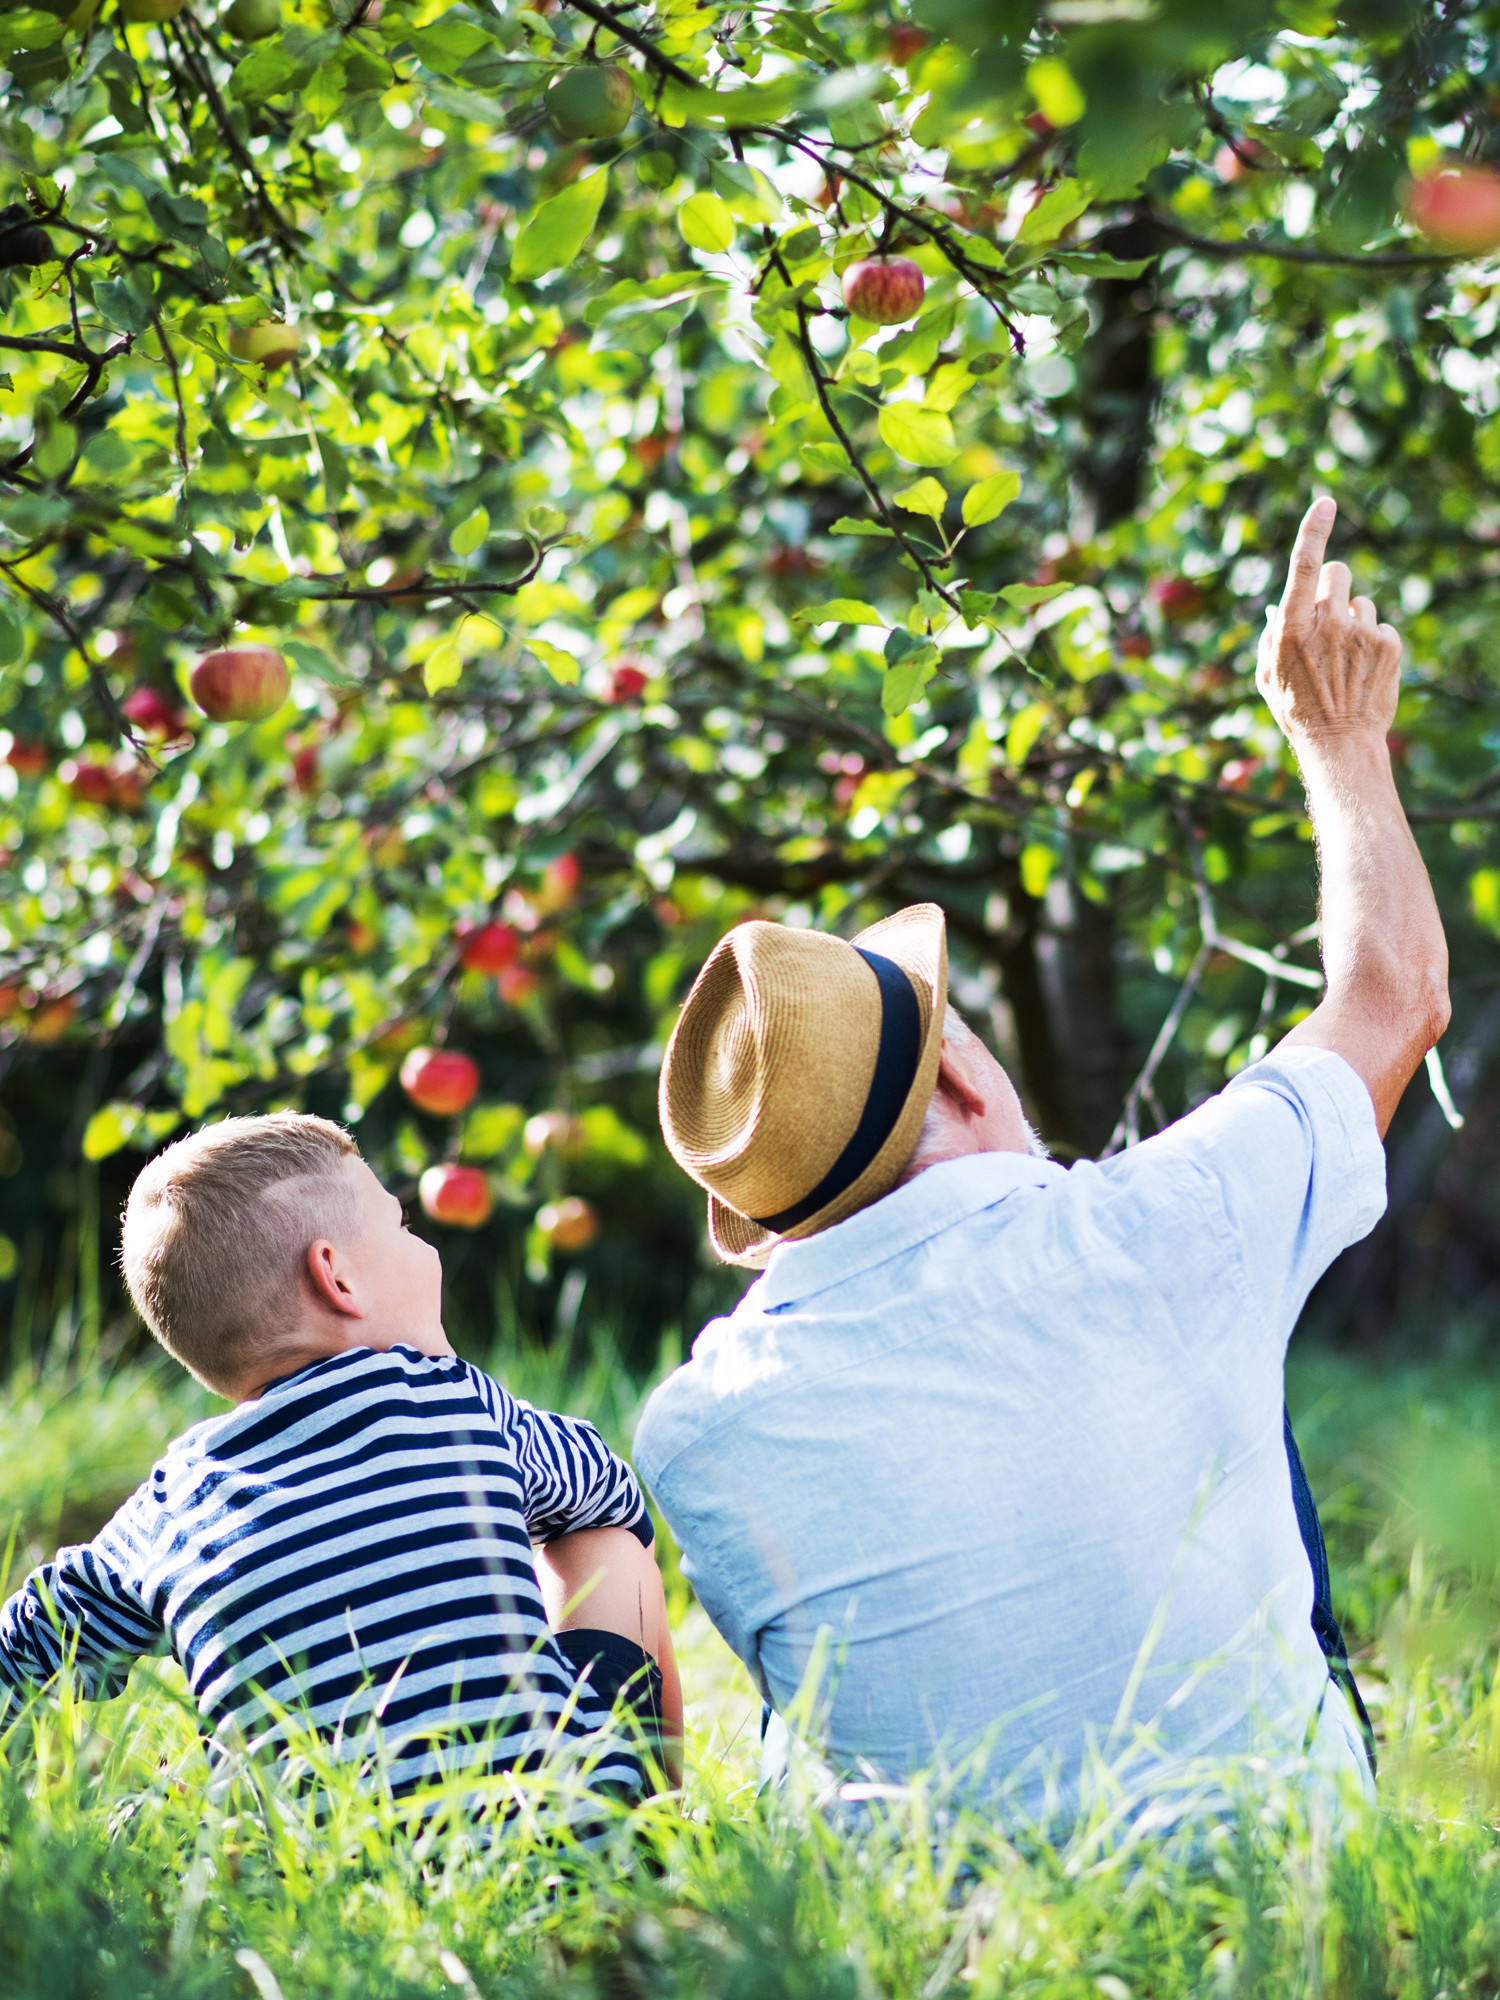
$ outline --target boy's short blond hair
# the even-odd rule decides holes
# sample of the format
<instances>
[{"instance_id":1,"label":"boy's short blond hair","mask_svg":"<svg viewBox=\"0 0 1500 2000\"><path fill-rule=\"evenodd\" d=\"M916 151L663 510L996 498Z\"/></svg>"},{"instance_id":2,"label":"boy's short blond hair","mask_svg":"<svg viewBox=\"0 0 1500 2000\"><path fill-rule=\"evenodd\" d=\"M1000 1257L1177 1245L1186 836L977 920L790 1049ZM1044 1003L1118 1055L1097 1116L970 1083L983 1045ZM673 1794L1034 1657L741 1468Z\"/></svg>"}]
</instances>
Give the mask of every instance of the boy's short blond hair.
<instances>
[{"instance_id":1,"label":"boy's short blond hair","mask_svg":"<svg viewBox=\"0 0 1500 2000\"><path fill-rule=\"evenodd\" d=\"M123 1218L121 1263L132 1300L155 1337L200 1380L220 1393L230 1393L251 1365L276 1349L297 1320L306 1251L319 1238L347 1242L356 1227L356 1192L342 1165L359 1151L349 1134L337 1124L309 1114L282 1112L265 1116L229 1118L177 1142L146 1166L132 1186Z\"/></svg>"}]
</instances>

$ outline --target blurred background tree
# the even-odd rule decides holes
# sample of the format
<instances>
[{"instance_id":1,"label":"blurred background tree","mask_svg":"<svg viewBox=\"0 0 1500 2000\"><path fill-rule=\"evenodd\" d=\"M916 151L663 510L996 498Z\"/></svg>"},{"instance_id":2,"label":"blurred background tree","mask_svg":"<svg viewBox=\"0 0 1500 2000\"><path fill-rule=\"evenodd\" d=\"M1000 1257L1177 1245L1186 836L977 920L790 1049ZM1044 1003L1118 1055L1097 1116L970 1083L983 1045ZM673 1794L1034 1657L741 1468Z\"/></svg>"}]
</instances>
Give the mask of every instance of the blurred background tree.
<instances>
[{"instance_id":1,"label":"blurred background tree","mask_svg":"<svg viewBox=\"0 0 1500 2000\"><path fill-rule=\"evenodd\" d=\"M1393 1138L1391 1216L1323 1285L1313 1316L1340 1338L1482 1341L1500 1277L1494 1102L1500 1044L1499 384L1495 364L1500 232L1500 6L1315 0L916 0L915 6L439 0L52 1L0 13L5 83L0 232L0 1294L18 1363L131 1339L112 1267L119 1205L144 1156L195 1120L292 1103L342 1118L444 1246L454 1331L573 1345L602 1327L640 1370L738 1290L704 1255L699 1198L664 1157L654 1121L655 1071L678 1004L715 938L749 914L849 930L920 897L948 911L956 996L1012 1067L1062 1158L1134 1142L1258 1055L1318 994L1313 862L1297 779L1250 681L1255 638L1310 489L1340 498L1335 550L1408 637L1395 760L1451 928L1456 1009L1443 1072L1414 1086Z\"/></svg>"}]
</instances>

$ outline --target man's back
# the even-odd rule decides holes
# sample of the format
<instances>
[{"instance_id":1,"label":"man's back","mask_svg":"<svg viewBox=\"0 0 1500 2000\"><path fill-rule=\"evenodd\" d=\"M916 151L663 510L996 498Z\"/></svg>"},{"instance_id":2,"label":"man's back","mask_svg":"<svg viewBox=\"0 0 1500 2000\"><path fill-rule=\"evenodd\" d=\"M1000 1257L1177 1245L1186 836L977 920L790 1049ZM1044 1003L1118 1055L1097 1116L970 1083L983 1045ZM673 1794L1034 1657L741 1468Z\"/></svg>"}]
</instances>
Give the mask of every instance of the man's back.
<instances>
[{"instance_id":1,"label":"man's back","mask_svg":"<svg viewBox=\"0 0 1500 2000\"><path fill-rule=\"evenodd\" d=\"M716 1623L785 1711L827 1633L823 1736L836 1763L892 1778L967 1755L989 1736L988 1784L1014 1778L1025 1810L1043 1811L1053 1778L1067 1803L1092 1751L1134 1783L1171 1760L1304 1745L1317 1720L1328 1671L1309 1624L1312 1583L1290 1490L1281 1425L1285 1343L1309 1287L1337 1250L1366 1231L1383 1205L1383 1162L1367 1090L1337 1056L1289 1049L1156 1140L1103 1167L1063 1168L1016 1153L987 1153L935 1167L832 1230L782 1248L733 1316L706 1329L690 1363L656 1393L636 1437L637 1461L685 1550L685 1566ZM1337 1755L1358 1767L1359 1744L1336 1693L1327 1704Z\"/></svg>"}]
</instances>

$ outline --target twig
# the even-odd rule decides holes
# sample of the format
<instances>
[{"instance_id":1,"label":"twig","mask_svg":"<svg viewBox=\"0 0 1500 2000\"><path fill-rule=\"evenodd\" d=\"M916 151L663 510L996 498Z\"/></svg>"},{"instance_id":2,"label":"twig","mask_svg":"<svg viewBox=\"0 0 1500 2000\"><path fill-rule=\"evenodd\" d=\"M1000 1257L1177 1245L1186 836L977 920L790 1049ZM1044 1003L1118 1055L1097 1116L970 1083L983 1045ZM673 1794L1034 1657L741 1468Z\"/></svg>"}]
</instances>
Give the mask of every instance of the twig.
<instances>
[{"instance_id":1,"label":"twig","mask_svg":"<svg viewBox=\"0 0 1500 2000\"><path fill-rule=\"evenodd\" d=\"M1129 1150L1139 1142L1139 1110L1142 1098L1151 1095L1154 1077L1176 1034L1213 951L1213 945L1203 939L1171 1008L1154 1041L1145 1063L1128 1092L1120 1118L1100 1158L1108 1159L1123 1147Z\"/></svg>"},{"instance_id":2,"label":"twig","mask_svg":"<svg viewBox=\"0 0 1500 2000\"><path fill-rule=\"evenodd\" d=\"M1453 253L1405 253L1391 252L1349 253L1290 245L1279 245L1249 238L1233 239L1205 238L1190 231L1142 203L1135 210L1136 217L1179 243L1207 255L1231 260L1243 257L1262 257L1306 265L1398 269L1445 266L1461 260Z\"/></svg>"}]
</instances>

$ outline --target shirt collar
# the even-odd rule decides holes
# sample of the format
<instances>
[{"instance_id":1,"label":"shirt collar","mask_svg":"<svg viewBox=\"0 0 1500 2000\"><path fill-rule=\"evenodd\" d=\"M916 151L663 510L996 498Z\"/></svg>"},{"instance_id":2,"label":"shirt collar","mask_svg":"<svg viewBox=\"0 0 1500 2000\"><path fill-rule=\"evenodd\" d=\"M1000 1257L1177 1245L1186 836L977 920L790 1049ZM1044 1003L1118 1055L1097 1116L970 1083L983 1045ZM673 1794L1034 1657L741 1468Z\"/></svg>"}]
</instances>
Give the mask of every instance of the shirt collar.
<instances>
[{"instance_id":1,"label":"shirt collar","mask_svg":"<svg viewBox=\"0 0 1500 2000\"><path fill-rule=\"evenodd\" d=\"M875 1203L816 1235L783 1243L772 1253L762 1278L746 1296L745 1303L764 1311L808 1298L896 1256L1023 1187L1043 1187L1066 1174L1062 1165L1025 1153L1004 1151L970 1155L935 1165Z\"/></svg>"}]
</instances>

